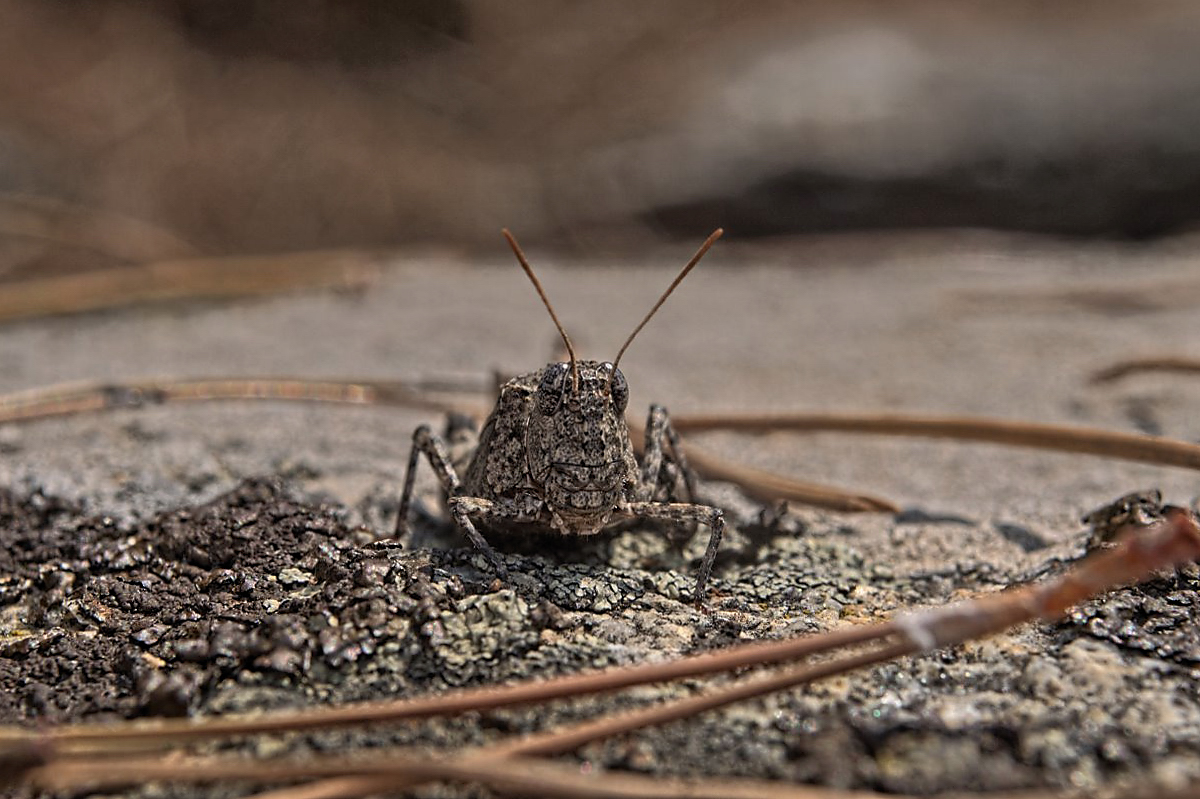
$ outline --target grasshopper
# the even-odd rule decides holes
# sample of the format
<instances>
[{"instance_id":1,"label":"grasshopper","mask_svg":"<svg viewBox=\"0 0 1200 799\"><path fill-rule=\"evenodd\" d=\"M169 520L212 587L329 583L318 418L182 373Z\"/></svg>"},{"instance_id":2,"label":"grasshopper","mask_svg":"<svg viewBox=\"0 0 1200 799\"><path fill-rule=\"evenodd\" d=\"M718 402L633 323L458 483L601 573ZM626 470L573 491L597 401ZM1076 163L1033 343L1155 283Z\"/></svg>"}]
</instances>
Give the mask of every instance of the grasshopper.
<instances>
[{"instance_id":1,"label":"grasshopper","mask_svg":"<svg viewBox=\"0 0 1200 799\"><path fill-rule=\"evenodd\" d=\"M695 601L703 600L725 526L721 509L693 503L694 482L665 408L653 404L649 411L642 464L636 460L625 417L630 388L617 364L633 340L724 230L714 231L637 326L612 361L578 360L572 343L516 240L506 228L503 234L545 306L565 345L568 359L514 378L501 385L496 405L486 421L461 479L442 439L425 424L414 431L395 531L398 537L409 532L409 512L419 456L425 455L445 491L447 511L464 536L487 557L500 579L507 579L507 568L479 530L501 533L522 529L572 536L591 536L616 523L632 519L673 521L690 536L693 523L704 523L711 533L696 579ZM687 502L672 502L664 476L664 444L672 461L684 477Z\"/></svg>"}]
</instances>

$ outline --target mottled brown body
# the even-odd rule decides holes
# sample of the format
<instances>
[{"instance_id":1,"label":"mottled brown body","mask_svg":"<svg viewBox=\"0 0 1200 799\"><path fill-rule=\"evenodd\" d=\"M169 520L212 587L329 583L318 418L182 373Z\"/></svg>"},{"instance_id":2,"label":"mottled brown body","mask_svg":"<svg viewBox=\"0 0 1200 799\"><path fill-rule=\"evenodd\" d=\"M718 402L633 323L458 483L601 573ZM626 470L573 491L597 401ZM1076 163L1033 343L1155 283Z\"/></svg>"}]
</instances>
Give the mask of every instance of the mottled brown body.
<instances>
[{"instance_id":1,"label":"mottled brown body","mask_svg":"<svg viewBox=\"0 0 1200 799\"><path fill-rule=\"evenodd\" d=\"M463 494L494 500L509 499L530 491L542 499L549 526L562 533L580 535L597 533L608 523L615 509L637 499L638 469L624 416L628 393L623 376L608 363L584 361L578 362L580 391L572 391L572 377L569 363L550 364L538 371L509 380L501 389L497 404L481 431L479 445L467 469L462 488Z\"/></svg>"},{"instance_id":2,"label":"mottled brown body","mask_svg":"<svg viewBox=\"0 0 1200 799\"><path fill-rule=\"evenodd\" d=\"M1113 547L1118 534L1131 527L1140 528L1148 527L1164 519L1164 508L1161 492L1155 489L1126 494L1086 514L1081 521L1092 529L1088 544L1088 549L1105 548Z\"/></svg>"},{"instance_id":3,"label":"mottled brown body","mask_svg":"<svg viewBox=\"0 0 1200 799\"><path fill-rule=\"evenodd\" d=\"M402 496L396 534L406 534L416 465L421 453L426 456L446 491L449 514L471 542L485 554L502 577L507 568L480 531L503 534L517 528L576 536L594 535L617 521L640 518L672 521L683 527L700 521L710 528L710 540L697 577L697 598L704 593L723 531L723 514L719 509L692 503L693 481L664 408L652 405L647 423L645 454L639 469L624 416L629 393L623 375L609 362L578 361L579 387L575 390L570 363L557 363L507 381L501 388L497 403L480 433L478 444L460 481L442 440L424 425L416 429ZM683 473L688 502L657 501L655 497L672 495L671 488L660 484L665 456Z\"/></svg>"},{"instance_id":4,"label":"mottled brown body","mask_svg":"<svg viewBox=\"0 0 1200 799\"><path fill-rule=\"evenodd\" d=\"M703 597L723 532L723 513L717 508L693 503L694 483L665 409L656 405L650 407L642 465L636 460L625 419L629 395L627 382L616 365L631 341L722 232L717 229L708 239L626 341L613 362L579 360L540 284L516 242L506 230L505 235L558 328L571 359L509 380L501 388L497 402L486 422L461 480L443 442L424 425L415 430L396 526L397 536L407 532L416 465L424 453L447 493L446 507L460 530L489 559L501 577L507 575L504 563L479 530L506 532L516 527L529 527L570 536L592 536L614 522L629 519L669 520L684 528L700 522L708 526L711 536L697 576L696 599ZM663 484L664 444L670 459L683 475L688 502L669 502L673 492Z\"/></svg>"}]
</instances>

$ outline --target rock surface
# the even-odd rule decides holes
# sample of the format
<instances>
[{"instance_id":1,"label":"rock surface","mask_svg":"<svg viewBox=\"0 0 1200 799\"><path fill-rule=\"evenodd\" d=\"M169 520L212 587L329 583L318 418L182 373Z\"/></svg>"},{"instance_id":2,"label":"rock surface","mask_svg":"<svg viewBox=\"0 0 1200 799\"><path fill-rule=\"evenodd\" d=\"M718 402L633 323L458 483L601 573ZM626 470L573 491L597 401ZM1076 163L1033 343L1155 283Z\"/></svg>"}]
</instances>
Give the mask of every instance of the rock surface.
<instances>
[{"instance_id":1,"label":"rock surface","mask_svg":"<svg viewBox=\"0 0 1200 799\"><path fill-rule=\"evenodd\" d=\"M238 404L161 407L0 427L0 720L19 723L232 712L410 695L672 656L883 617L1027 580L1081 554L1089 536L1077 519L1097 504L1131 490L1159 485L1170 502L1190 501L1191 474L1112 461L936 443L823 436L706 437L705 443L731 457L805 477L869 488L907 506L897 515L856 515L758 505L727 484L704 483L702 497L725 508L731 523L705 611L687 603L704 536L676 552L652 529L627 530L584 543L535 540L500 544L513 578L500 585L481 559L435 521L428 474L419 540L389 543L398 478L417 413ZM628 372L638 402L670 399L673 410L815 407L969 412L1157 431L1193 441L1199 386L1182 377L1148 376L1105 387L1086 384L1087 372L1127 355L1200 350L1200 322L1185 298L1200 285L1183 250L1090 252L1051 245L969 239L941 249L903 239L886 251L826 245L824 267L804 271L774 267L814 253L789 244L770 251L733 249L682 289L630 352ZM1191 568L1083 605L1060 623L1036 625L584 748L576 756L598 764L654 773L742 774L900 793L1182 781L1200 778L1199 570ZM479 375L530 367L515 357L552 337L516 269L469 269L446 256L392 270L365 296L293 296L255 304L171 308L31 322L8 329L0 345L4 389L30 388L60 380L170 373ZM696 690L699 680L533 710L507 710L385 730L349 731L246 744L265 752L395 742L461 746ZM670 279L669 265L648 275L586 265L543 275L571 329L592 322L607 349L640 314L620 306L643 285L652 294Z\"/></svg>"}]
</instances>

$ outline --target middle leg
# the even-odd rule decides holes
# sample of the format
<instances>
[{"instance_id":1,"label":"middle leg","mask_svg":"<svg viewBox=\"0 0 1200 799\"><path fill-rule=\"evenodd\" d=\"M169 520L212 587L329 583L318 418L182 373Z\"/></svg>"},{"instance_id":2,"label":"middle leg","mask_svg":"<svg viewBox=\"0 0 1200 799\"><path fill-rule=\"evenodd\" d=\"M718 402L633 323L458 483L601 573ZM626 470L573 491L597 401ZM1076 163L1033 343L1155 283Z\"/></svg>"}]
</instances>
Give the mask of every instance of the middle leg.
<instances>
[{"instance_id":1,"label":"middle leg","mask_svg":"<svg viewBox=\"0 0 1200 799\"><path fill-rule=\"evenodd\" d=\"M667 501L671 501L671 486L662 485L664 457L676 466L682 477L685 492L684 501L693 503L696 497L695 478L680 444L679 437L671 424L666 408L656 404L650 406L645 431L642 466L637 498L642 501L657 500L660 489L665 489Z\"/></svg>"}]
</instances>

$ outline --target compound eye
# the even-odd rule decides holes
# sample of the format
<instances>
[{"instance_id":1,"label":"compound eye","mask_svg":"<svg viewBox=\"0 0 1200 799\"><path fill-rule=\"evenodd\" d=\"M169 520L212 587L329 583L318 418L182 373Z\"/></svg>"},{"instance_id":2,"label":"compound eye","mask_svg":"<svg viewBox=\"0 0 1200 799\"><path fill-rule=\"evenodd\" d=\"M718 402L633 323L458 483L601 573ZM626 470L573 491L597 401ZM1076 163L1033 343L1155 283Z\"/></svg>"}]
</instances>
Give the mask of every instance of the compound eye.
<instances>
[{"instance_id":1,"label":"compound eye","mask_svg":"<svg viewBox=\"0 0 1200 799\"><path fill-rule=\"evenodd\" d=\"M612 373L610 380L610 390L615 409L619 412L624 412L628 404L629 398L629 389L625 378L621 371L618 369Z\"/></svg>"},{"instance_id":2,"label":"compound eye","mask_svg":"<svg viewBox=\"0 0 1200 799\"><path fill-rule=\"evenodd\" d=\"M544 416L551 416L557 411L561 404L566 381L569 371L569 364L561 363L546 369L537 391L536 400L539 412Z\"/></svg>"}]
</instances>

